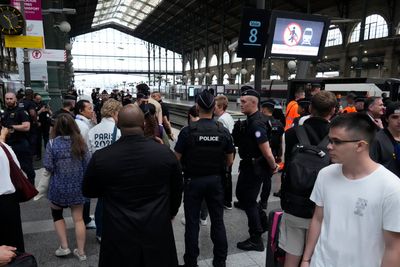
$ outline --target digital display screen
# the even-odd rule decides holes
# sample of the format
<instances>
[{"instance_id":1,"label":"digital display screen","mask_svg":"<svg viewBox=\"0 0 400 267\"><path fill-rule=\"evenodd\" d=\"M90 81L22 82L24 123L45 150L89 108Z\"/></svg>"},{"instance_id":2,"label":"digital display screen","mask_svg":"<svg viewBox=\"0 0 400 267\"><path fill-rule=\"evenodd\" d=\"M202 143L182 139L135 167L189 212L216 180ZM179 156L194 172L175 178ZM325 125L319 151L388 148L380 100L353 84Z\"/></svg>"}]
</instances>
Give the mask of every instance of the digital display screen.
<instances>
[{"instance_id":1,"label":"digital display screen","mask_svg":"<svg viewBox=\"0 0 400 267\"><path fill-rule=\"evenodd\" d=\"M189 87L189 97L194 97L194 87Z\"/></svg>"},{"instance_id":2,"label":"digital display screen","mask_svg":"<svg viewBox=\"0 0 400 267\"><path fill-rule=\"evenodd\" d=\"M268 44L270 50L268 54L273 57L293 58L316 59L322 57L322 51L325 45L327 32L329 25L329 21L326 17L309 15L299 13L281 12L277 12L272 16L270 34Z\"/></svg>"}]
</instances>

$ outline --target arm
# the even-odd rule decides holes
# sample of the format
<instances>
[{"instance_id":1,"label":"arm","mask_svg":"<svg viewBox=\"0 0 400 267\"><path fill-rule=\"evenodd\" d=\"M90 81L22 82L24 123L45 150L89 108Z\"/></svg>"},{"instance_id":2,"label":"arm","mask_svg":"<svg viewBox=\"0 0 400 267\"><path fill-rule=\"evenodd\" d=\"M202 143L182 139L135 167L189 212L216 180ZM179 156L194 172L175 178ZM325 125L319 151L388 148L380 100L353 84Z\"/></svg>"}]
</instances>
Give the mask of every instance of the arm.
<instances>
[{"instance_id":1,"label":"arm","mask_svg":"<svg viewBox=\"0 0 400 267\"><path fill-rule=\"evenodd\" d=\"M50 139L48 143L47 144L45 153L43 161L43 165L48 172L53 173L54 169L53 159L52 150L52 146L54 142L54 139Z\"/></svg>"},{"instance_id":2,"label":"arm","mask_svg":"<svg viewBox=\"0 0 400 267\"><path fill-rule=\"evenodd\" d=\"M311 221L306 242L306 246L303 255L301 265L301 267L308 267L310 263L311 258L318 240L320 234L323 218L323 207L316 205L313 217Z\"/></svg>"},{"instance_id":3,"label":"arm","mask_svg":"<svg viewBox=\"0 0 400 267\"><path fill-rule=\"evenodd\" d=\"M182 154L175 151L175 155L178 161L180 161L182 157Z\"/></svg>"},{"instance_id":4,"label":"arm","mask_svg":"<svg viewBox=\"0 0 400 267\"><path fill-rule=\"evenodd\" d=\"M180 166L178 162L176 162L174 171L172 172L170 180L170 202L171 220L175 217L178 212L179 208L181 204L183 188L183 181L182 172Z\"/></svg>"},{"instance_id":5,"label":"arm","mask_svg":"<svg viewBox=\"0 0 400 267\"><path fill-rule=\"evenodd\" d=\"M22 124L20 125L11 125L12 128L14 128L14 130L24 132L28 132L30 129L30 122L22 122Z\"/></svg>"},{"instance_id":6,"label":"arm","mask_svg":"<svg viewBox=\"0 0 400 267\"><path fill-rule=\"evenodd\" d=\"M233 163L234 159L234 153L228 153L230 154L226 154L226 167L230 167Z\"/></svg>"},{"instance_id":7,"label":"arm","mask_svg":"<svg viewBox=\"0 0 400 267\"><path fill-rule=\"evenodd\" d=\"M393 232L384 230L384 235L385 249L384 253L381 267L383 267L400 266L400 233L396 232Z\"/></svg>"},{"instance_id":8,"label":"arm","mask_svg":"<svg viewBox=\"0 0 400 267\"><path fill-rule=\"evenodd\" d=\"M7 128L6 127L2 127L0 126L1 127L0 136L0 142L5 142L7 136L9 132Z\"/></svg>"},{"instance_id":9,"label":"arm","mask_svg":"<svg viewBox=\"0 0 400 267\"><path fill-rule=\"evenodd\" d=\"M277 165L279 167L276 163L273 155L268 141L258 145L260 150L262 153L262 154L267 161L269 165L269 167L273 170L277 169Z\"/></svg>"}]
</instances>

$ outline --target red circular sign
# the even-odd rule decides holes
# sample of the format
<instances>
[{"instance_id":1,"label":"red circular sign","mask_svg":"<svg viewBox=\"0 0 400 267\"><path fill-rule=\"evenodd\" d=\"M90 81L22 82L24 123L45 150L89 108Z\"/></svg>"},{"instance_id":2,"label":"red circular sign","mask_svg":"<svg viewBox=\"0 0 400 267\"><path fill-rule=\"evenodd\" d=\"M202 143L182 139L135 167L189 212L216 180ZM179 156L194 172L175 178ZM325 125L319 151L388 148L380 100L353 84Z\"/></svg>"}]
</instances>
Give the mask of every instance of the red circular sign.
<instances>
[{"instance_id":1,"label":"red circular sign","mask_svg":"<svg viewBox=\"0 0 400 267\"><path fill-rule=\"evenodd\" d=\"M32 57L35 59L40 59L42 56L42 52L39 50L33 50L32 53Z\"/></svg>"},{"instance_id":2,"label":"red circular sign","mask_svg":"<svg viewBox=\"0 0 400 267\"><path fill-rule=\"evenodd\" d=\"M289 46L294 46L298 45L301 39L302 35L302 30L299 24L295 23L290 23L286 28L283 34L283 39L285 44Z\"/></svg>"}]
</instances>

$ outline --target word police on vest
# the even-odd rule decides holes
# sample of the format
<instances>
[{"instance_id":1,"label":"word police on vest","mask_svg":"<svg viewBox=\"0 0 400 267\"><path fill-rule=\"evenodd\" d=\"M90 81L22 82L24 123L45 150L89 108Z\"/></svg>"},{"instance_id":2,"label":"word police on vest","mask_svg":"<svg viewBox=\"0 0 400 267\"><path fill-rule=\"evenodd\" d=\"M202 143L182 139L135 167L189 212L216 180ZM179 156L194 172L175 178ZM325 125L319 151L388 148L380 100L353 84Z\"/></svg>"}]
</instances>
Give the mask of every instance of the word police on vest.
<instances>
[{"instance_id":1,"label":"word police on vest","mask_svg":"<svg viewBox=\"0 0 400 267\"><path fill-rule=\"evenodd\" d=\"M219 136L199 136L199 141L214 142L218 142L219 140Z\"/></svg>"}]
</instances>

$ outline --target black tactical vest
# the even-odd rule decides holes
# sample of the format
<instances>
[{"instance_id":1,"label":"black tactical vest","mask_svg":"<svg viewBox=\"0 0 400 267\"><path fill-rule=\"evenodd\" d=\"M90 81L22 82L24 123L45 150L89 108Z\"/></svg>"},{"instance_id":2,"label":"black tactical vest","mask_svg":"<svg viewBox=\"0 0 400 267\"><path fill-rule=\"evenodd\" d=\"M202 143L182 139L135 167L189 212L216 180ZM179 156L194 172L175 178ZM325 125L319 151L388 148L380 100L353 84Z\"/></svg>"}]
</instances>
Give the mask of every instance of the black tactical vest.
<instances>
[{"instance_id":1,"label":"black tactical vest","mask_svg":"<svg viewBox=\"0 0 400 267\"><path fill-rule=\"evenodd\" d=\"M202 122L193 122L189 127L189 136L187 153L184 156L184 167L185 177L196 177L212 175L222 175L225 165L225 161L226 157L225 148L227 141L221 123L217 122L206 123Z\"/></svg>"}]
</instances>

